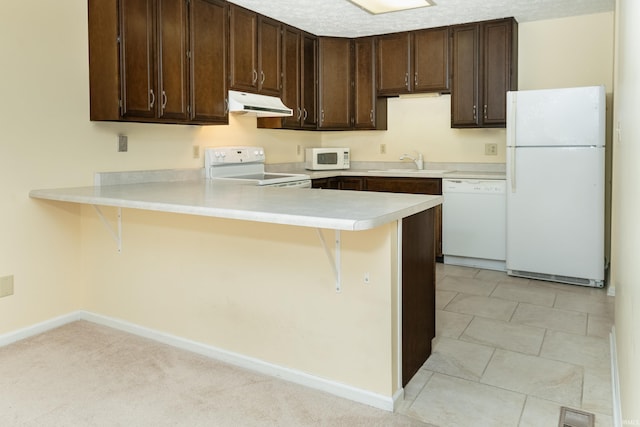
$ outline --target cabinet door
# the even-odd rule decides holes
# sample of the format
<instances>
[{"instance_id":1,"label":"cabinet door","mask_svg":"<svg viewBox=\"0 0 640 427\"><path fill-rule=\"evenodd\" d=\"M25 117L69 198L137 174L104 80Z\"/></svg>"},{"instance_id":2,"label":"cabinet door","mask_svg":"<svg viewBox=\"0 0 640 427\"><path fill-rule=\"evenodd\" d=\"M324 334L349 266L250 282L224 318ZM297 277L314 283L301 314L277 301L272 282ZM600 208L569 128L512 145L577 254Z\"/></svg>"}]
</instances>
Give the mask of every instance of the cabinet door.
<instances>
[{"instance_id":1,"label":"cabinet door","mask_svg":"<svg viewBox=\"0 0 640 427\"><path fill-rule=\"evenodd\" d=\"M184 121L189 118L188 112L189 98L188 60L187 56L188 44L187 24L188 16L187 3L182 0L157 0L157 16L158 28L157 37L158 67L158 99L156 100L159 118Z\"/></svg>"},{"instance_id":2,"label":"cabinet door","mask_svg":"<svg viewBox=\"0 0 640 427\"><path fill-rule=\"evenodd\" d=\"M243 91L256 92L258 88L257 44L257 14L253 12L234 5L230 3L230 28L229 45L230 67L230 88L236 90Z\"/></svg>"},{"instance_id":3,"label":"cabinet door","mask_svg":"<svg viewBox=\"0 0 640 427\"><path fill-rule=\"evenodd\" d=\"M288 27L283 29L282 46L282 70L283 74L282 83L282 100L285 105L293 110L293 116L283 118L283 126L290 128L297 128L301 126L302 112L301 100L302 72L301 68L302 62L302 36L300 31L294 28Z\"/></svg>"},{"instance_id":4,"label":"cabinet door","mask_svg":"<svg viewBox=\"0 0 640 427\"><path fill-rule=\"evenodd\" d=\"M120 0L121 76L121 90L122 118L155 118L156 104L159 100L156 92L155 69L156 58L155 45L155 37L154 0Z\"/></svg>"},{"instance_id":5,"label":"cabinet door","mask_svg":"<svg viewBox=\"0 0 640 427\"><path fill-rule=\"evenodd\" d=\"M301 94L302 106L302 128L315 129L318 124L318 41L316 37L309 34L303 34L302 47L302 78Z\"/></svg>"},{"instance_id":6,"label":"cabinet door","mask_svg":"<svg viewBox=\"0 0 640 427\"><path fill-rule=\"evenodd\" d=\"M120 119L121 115L120 102L121 98L120 71L120 56L118 39L120 34L119 25L118 0L88 0L89 79L90 87L90 120L95 121L105 120L116 121Z\"/></svg>"},{"instance_id":7,"label":"cabinet door","mask_svg":"<svg viewBox=\"0 0 640 427\"><path fill-rule=\"evenodd\" d=\"M378 95L395 95L403 93L407 93L412 89L411 68L410 62L411 60L411 34L408 32L404 32L377 37L377 71L378 83L377 91Z\"/></svg>"},{"instance_id":8,"label":"cabinet door","mask_svg":"<svg viewBox=\"0 0 640 427\"><path fill-rule=\"evenodd\" d=\"M280 97L281 87L281 38L280 23L278 22L261 16L259 19L258 31L258 91L263 94Z\"/></svg>"},{"instance_id":9,"label":"cabinet door","mask_svg":"<svg viewBox=\"0 0 640 427\"><path fill-rule=\"evenodd\" d=\"M507 20L487 23L483 27L483 80L484 84L483 91L483 125L506 125L506 92L515 88L512 78L512 20Z\"/></svg>"},{"instance_id":10,"label":"cabinet door","mask_svg":"<svg viewBox=\"0 0 640 427\"><path fill-rule=\"evenodd\" d=\"M191 9L190 13L191 25L191 119L200 122L228 123L227 102L227 34L228 5L222 0L191 0Z\"/></svg>"},{"instance_id":11,"label":"cabinet door","mask_svg":"<svg viewBox=\"0 0 640 427\"><path fill-rule=\"evenodd\" d=\"M320 117L319 128L328 129L346 129L351 128L352 120L352 105L351 40L342 38L332 38L322 37L319 41L319 93Z\"/></svg>"},{"instance_id":12,"label":"cabinet door","mask_svg":"<svg viewBox=\"0 0 640 427\"><path fill-rule=\"evenodd\" d=\"M414 92L420 92L449 91L449 27L419 31L413 32L413 88Z\"/></svg>"},{"instance_id":13,"label":"cabinet door","mask_svg":"<svg viewBox=\"0 0 640 427\"><path fill-rule=\"evenodd\" d=\"M463 127L476 126L480 125L479 99L478 77L479 63L479 25L473 24L453 27L452 32L453 51L452 56L452 86L451 109L451 119L452 127Z\"/></svg>"},{"instance_id":14,"label":"cabinet door","mask_svg":"<svg viewBox=\"0 0 640 427\"><path fill-rule=\"evenodd\" d=\"M312 179L312 188L329 189L336 189L336 190L340 189L340 177L333 177L329 178Z\"/></svg>"},{"instance_id":15,"label":"cabinet door","mask_svg":"<svg viewBox=\"0 0 640 427\"><path fill-rule=\"evenodd\" d=\"M342 190L351 190L362 191L365 187L364 182L364 178L360 177L339 177L339 188Z\"/></svg>"},{"instance_id":16,"label":"cabinet door","mask_svg":"<svg viewBox=\"0 0 640 427\"><path fill-rule=\"evenodd\" d=\"M374 129L376 114L375 108L376 104L375 75L375 47L374 38L364 38L354 40L354 127L358 129Z\"/></svg>"}]
</instances>

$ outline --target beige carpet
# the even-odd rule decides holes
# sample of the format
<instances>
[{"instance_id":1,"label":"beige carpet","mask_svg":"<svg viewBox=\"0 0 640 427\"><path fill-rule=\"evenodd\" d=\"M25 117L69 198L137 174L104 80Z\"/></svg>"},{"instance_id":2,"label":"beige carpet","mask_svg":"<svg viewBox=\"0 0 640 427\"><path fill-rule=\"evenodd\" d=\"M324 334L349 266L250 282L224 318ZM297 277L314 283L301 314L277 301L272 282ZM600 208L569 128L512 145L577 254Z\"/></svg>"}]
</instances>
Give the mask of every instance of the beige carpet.
<instances>
[{"instance_id":1,"label":"beige carpet","mask_svg":"<svg viewBox=\"0 0 640 427\"><path fill-rule=\"evenodd\" d=\"M31 338L0 348L0 426L287 426L426 426L422 422L343 399L321 392L218 362L205 357L85 321L79 321Z\"/></svg>"}]
</instances>

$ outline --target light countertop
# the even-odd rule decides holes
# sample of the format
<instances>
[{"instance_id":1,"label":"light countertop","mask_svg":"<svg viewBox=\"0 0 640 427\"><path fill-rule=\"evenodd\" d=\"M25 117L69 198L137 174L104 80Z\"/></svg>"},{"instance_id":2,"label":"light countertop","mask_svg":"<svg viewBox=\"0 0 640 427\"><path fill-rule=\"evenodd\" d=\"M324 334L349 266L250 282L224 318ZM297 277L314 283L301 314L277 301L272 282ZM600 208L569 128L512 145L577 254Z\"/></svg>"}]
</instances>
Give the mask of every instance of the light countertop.
<instances>
[{"instance_id":1,"label":"light countertop","mask_svg":"<svg viewBox=\"0 0 640 427\"><path fill-rule=\"evenodd\" d=\"M440 196L348 191L339 191L297 188L263 187L215 182L202 179L174 182L159 182L34 190L29 193L32 198L102 206L109 206L261 222L300 226L355 231L371 229L440 205L444 199Z\"/></svg>"},{"instance_id":2,"label":"light countertop","mask_svg":"<svg viewBox=\"0 0 640 427\"><path fill-rule=\"evenodd\" d=\"M351 162L351 169L341 170L313 171L304 169L304 163L298 163L267 165L267 169L276 172L301 173L307 174L313 179L318 179L343 176L364 176L424 178L457 179L474 179L485 180L489 179L502 180L506 179L505 164L473 163L426 163L423 170L417 170L413 164L394 162Z\"/></svg>"}]
</instances>

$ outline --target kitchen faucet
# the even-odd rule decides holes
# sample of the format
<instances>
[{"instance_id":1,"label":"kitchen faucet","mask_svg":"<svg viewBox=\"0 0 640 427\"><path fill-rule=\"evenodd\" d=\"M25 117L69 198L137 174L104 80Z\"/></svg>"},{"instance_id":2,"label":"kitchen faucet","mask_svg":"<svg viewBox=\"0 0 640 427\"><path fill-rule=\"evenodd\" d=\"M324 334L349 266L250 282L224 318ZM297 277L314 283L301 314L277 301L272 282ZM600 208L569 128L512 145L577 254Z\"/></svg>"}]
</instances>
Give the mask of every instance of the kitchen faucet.
<instances>
[{"instance_id":1,"label":"kitchen faucet","mask_svg":"<svg viewBox=\"0 0 640 427\"><path fill-rule=\"evenodd\" d=\"M420 153L416 151L417 157L417 158L412 157L405 153L400 158L400 160L403 160L408 159L413 160L416 165L418 170L423 170L424 164L423 157L422 153Z\"/></svg>"}]
</instances>

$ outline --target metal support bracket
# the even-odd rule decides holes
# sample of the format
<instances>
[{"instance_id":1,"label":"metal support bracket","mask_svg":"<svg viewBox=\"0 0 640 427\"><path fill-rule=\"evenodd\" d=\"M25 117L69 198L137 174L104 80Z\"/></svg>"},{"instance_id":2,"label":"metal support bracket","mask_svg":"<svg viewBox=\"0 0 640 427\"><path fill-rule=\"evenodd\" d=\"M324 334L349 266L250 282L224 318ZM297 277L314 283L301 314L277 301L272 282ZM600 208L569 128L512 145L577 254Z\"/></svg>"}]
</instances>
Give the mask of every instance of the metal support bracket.
<instances>
[{"instance_id":1,"label":"metal support bracket","mask_svg":"<svg viewBox=\"0 0 640 427\"><path fill-rule=\"evenodd\" d=\"M99 206L95 205L92 205L96 211L99 217L107 229L109 233L115 241L117 245L117 249L118 253L122 253L122 212L121 208L117 207L117 230L114 230L113 226L110 224L104 215Z\"/></svg>"},{"instance_id":2,"label":"metal support bracket","mask_svg":"<svg viewBox=\"0 0 640 427\"><path fill-rule=\"evenodd\" d=\"M335 230L335 253L333 257L327 244L321 229L316 229L330 264L333 270L336 282L336 292L341 292L341 234L340 230Z\"/></svg>"}]
</instances>

